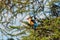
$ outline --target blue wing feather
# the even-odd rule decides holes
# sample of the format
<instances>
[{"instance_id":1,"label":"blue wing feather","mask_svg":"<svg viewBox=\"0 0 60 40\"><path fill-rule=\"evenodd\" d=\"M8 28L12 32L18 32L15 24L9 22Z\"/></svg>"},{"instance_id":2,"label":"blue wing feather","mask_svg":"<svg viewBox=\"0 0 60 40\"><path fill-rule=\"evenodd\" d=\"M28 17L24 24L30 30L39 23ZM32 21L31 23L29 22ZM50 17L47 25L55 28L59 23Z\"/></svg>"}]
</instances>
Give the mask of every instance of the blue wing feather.
<instances>
[{"instance_id":1,"label":"blue wing feather","mask_svg":"<svg viewBox=\"0 0 60 40\"><path fill-rule=\"evenodd\" d=\"M34 28L35 30L38 25L37 23L34 23Z\"/></svg>"}]
</instances>

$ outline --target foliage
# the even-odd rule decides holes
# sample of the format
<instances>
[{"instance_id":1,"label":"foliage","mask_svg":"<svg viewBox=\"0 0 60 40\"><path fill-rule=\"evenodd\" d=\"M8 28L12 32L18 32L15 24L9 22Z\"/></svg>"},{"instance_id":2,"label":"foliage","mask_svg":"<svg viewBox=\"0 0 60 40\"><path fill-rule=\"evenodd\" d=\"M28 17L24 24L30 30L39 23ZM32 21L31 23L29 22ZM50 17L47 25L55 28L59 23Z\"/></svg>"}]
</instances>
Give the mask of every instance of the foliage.
<instances>
[{"instance_id":1,"label":"foliage","mask_svg":"<svg viewBox=\"0 0 60 40\"><path fill-rule=\"evenodd\" d=\"M60 22L59 24L60 20L60 17L59 17L57 18L56 18L48 20L47 19L43 21L43 25L45 25L41 27L40 25L40 29L37 29L34 33L33 29L31 33L30 31L31 34L29 36L25 37L24 36L22 40L56 40L60 40L60 30L59 32L60 28ZM39 27L38 26L38 28L39 28ZM35 39L34 38L35 36ZM25 38L26 38L27 39L25 39Z\"/></svg>"}]
</instances>

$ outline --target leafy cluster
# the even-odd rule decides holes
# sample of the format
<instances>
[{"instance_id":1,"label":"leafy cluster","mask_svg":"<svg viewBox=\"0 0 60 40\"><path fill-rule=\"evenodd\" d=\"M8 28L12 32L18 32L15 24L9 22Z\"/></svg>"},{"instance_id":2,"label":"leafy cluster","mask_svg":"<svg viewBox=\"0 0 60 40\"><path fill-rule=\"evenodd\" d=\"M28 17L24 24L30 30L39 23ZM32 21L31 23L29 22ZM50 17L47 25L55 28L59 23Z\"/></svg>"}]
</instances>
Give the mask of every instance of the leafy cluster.
<instances>
[{"instance_id":1,"label":"leafy cluster","mask_svg":"<svg viewBox=\"0 0 60 40\"><path fill-rule=\"evenodd\" d=\"M21 40L60 40L60 17L52 19L48 20L48 19L43 20L43 26L41 26L37 27L37 30L33 31L35 30L30 30L30 34L31 33L29 36L23 37L23 39Z\"/></svg>"}]
</instances>

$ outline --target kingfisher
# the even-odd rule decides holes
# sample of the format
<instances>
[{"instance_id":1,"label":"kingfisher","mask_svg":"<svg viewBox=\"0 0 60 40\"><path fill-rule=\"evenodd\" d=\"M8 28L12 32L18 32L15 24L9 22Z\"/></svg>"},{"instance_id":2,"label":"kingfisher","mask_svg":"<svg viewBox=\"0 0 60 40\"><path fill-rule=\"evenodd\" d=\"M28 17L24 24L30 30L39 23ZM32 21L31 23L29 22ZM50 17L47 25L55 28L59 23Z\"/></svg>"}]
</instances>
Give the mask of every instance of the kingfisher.
<instances>
[{"instance_id":1,"label":"kingfisher","mask_svg":"<svg viewBox=\"0 0 60 40\"><path fill-rule=\"evenodd\" d=\"M33 25L33 27L35 30L38 25L39 24L35 21L37 20L33 20L32 17L28 17L30 18L27 18L28 22L32 27Z\"/></svg>"}]
</instances>

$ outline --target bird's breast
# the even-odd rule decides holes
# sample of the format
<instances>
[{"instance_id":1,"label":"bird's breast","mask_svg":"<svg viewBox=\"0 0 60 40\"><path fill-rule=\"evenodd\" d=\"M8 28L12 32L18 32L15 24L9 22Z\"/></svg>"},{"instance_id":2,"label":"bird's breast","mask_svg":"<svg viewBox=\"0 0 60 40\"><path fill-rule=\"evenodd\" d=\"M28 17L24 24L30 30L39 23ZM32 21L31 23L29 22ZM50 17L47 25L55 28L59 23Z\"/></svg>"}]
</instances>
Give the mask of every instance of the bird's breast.
<instances>
[{"instance_id":1,"label":"bird's breast","mask_svg":"<svg viewBox=\"0 0 60 40\"><path fill-rule=\"evenodd\" d=\"M35 24L31 21L29 21L30 26L31 25L33 25Z\"/></svg>"}]
</instances>

